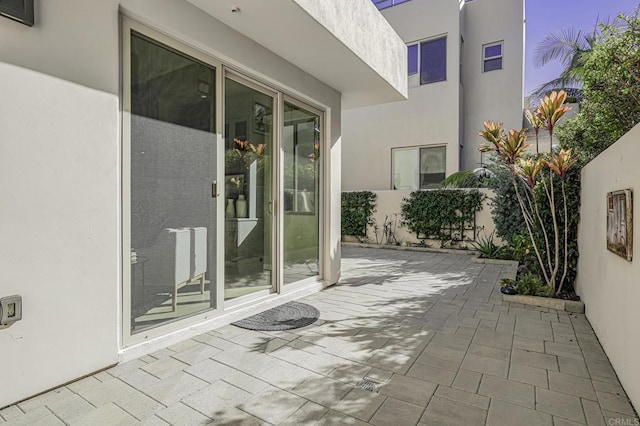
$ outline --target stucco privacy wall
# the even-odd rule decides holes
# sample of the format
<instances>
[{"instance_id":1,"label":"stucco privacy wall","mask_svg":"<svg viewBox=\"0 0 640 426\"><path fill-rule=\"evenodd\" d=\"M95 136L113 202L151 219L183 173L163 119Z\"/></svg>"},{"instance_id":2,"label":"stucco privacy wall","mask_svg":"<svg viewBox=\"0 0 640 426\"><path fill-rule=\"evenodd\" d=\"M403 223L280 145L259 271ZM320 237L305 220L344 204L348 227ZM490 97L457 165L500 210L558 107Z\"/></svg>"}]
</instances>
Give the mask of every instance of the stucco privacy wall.
<instances>
[{"instance_id":1,"label":"stucco privacy wall","mask_svg":"<svg viewBox=\"0 0 640 426\"><path fill-rule=\"evenodd\" d=\"M453 0L415 0L383 10L384 16L404 41L408 43L438 36L447 35L447 80L409 88L409 100L353 109L343 110L343 156L344 160L342 190L391 190L391 148L433 145L446 145L446 174L449 175L459 170L459 95L459 66L460 10L458 2Z\"/></svg>"},{"instance_id":2,"label":"stucco privacy wall","mask_svg":"<svg viewBox=\"0 0 640 426\"><path fill-rule=\"evenodd\" d=\"M640 221L635 220L633 239L635 243L635 255L632 263L607 250L606 243L607 209L605 195L609 192L626 189L634 189L633 210L636 218L640 217L640 169L637 162L640 157L640 125L637 125L613 145L582 169L582 181L580 219L578 238L580 255L578 266L577 292L585 303L587 316L629 397L636 409L640 410L640 311Z\"/></svg>"},{"instance_id":3,"label":"stucco privacy wall","mask_svg":"<svg viewBox=\"0 0 640 426\"><path fill-rule=\"evenodd\" d=\"M0 19L0 143L2 147L0 178L3 182L0 252L0 295L21 294L24 302L24 319L7 330L0 330L0 378L0 407L89 373L117 362L120 336L119 320L120 302L120 160L121 153L119 99L119 6L126 13L183 42L226 60L267 81L277 82L290 93L326 106L331 139L330 166L339 173L327 173L325 182L333 191L328 203L331 211L330 238L325 250L328 261L324 276L334 283L339 275L340 93L186 2L179 0L145 0L88 2L81 0L37 1L37 25L31 29L6 19Z\"/></svg>"},{"instance_id":4,"label":"stucco privacy wall","mask_svg":"<svg viewBox=\"0 0 640 426\"><path fill-rule=\"evenodd\" d=\"M376 196L376 210L372 216L378 226L378 240L376 240L376 236L374 228L369 226L368 233L369 242L383 241L382 232L385 219L395 222L395 237L398 242L418 243L417 235L401 225L402 217L400 213L403 199L409 198L412 191L400 190L387 190L385 191L372 191ZM495 231L495 226L491 214L491 202L494 192L487 189L480 189L487 197L483 203L481 211L477 212L476 217L476 223L478 235L482 237L487 237ZM502 240L494 236L494 241L498 244L502 243ZM430 244L438 249L439 242L434 241Z\"/></svg>"}]
</instances>

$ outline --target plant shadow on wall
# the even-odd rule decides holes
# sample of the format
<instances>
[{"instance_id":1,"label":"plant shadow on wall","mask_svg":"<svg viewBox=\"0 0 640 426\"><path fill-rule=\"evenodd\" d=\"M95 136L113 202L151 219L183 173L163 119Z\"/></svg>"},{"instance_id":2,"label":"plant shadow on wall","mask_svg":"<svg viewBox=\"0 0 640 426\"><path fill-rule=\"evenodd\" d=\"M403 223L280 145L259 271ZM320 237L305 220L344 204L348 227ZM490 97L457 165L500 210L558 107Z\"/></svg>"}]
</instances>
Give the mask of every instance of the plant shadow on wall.
<instances>
[{"instance_id":1,"label":"plant shadow on wall","mask_svg":"<svg viewBox=\"0 0 640 426\"><path fill-rule=\"evenodd\" d=\"M454 246L467 242L472 242L476 240L476 213L481 210L485 195L478 190L448 189L413 191L409 197L404 199L401 206L402 224L417 235L418 239L422 241L422 245L426 246L426 240L438 240L441 249L448 245ZM459 248L467 247L464 245Z\"/></svg>"},{"instance_id":2,"label":"plant shadow on wall","mask_svg":"<svg viewBox=\"0 0 640 426\"><path fill-rule=\"evenodd\" d=\"M568 185L571 169L575 162L570 149L548 154L527 155L526 130L509 130L506 134L501 123L485 122L484 129L478 134L487 142L480 147L481 152L494 152L497 165L507 171L521 215L524 228L529 239L530 249L524 251L526 255L533 254L535 262L524 263L524 268L520 270L519 281L526 280L520 287L527 288L527 292L561 294L572 290L573 276L569 275L570 269L574 270L577 259L577 247L575 240L579 209L577 205L571 205L567 195L567 185L573 190L573 181ZM551 138L557 121L571 108L565 105L567 94L561 90L545 97L534 113L528 112L527 117L533 117L548 130ZM531 275L524 275L527 270L542 280L547 289L538 290ZM568 276L570 284L565 288ZM579 190L579 175L577 178Z\"/></svg>"}]
</instances>

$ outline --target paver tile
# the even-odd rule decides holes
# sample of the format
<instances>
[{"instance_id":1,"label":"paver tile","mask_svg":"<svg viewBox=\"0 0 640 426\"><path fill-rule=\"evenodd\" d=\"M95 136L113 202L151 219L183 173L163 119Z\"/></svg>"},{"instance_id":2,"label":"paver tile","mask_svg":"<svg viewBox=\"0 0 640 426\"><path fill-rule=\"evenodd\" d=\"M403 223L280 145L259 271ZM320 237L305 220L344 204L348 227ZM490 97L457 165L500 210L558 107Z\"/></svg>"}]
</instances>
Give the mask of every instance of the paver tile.
<instances>
[{"instance_id":1,"label":"paver tile","mask_svg":"<svg viewBox=\"0 0 640 426\"><path fill-rule=\"evenodd\" d=\"M67 387L62 387L45 393L34 398L29 399L18 404L19 408L26 413L33 410L44 406L48 406L53 403L63 400L73 395L73 394Z\"/></svg>"},{"instance_id":2,"label":"paver tile","mask_svg":"<svg viewBox=\"0 0 640 426\"><path fill-rule=\"evenodd\" d=\"M528 365L531 366L549 370L558 371L558 365L556 356L523 350L518 349L514 349L512 353L512 357L511 359L512 363Z\"/></svg>"},{"instance_id":3,"label":"paver tile","mask_svg":"<svg viewBox=\"0 0 640 426\"><path fill-rule=\"evenodd\" d=\"M473 406L462 404L449 399L434 396L425 411L420 421L429 425L484 425L486 420L487 411Z\"/></svg>"},{"instance_id":4,"label":"paver tile","mask_svg":"<svg viewBox=\"0 0 640 426\"><path fill-rule=\"evenodd\" d=\"M186 425L206 425L210 423L212 419L179 402L158 412L157 415L160 418L173 425L183 424Z\"/></svg>"},{"instance_id":5,"label":"paver tile","mask_svg":"<svg viewBox=\"0 0 640 426\"><path fill-rule=\"evenodd\" d=\"M383 426L390 425L415 425L418 421L424 411L424 407L419 405L412 404L408 402L399 400L392 398L387 398L370 421L371 424Z\"/></svg>"},{"instance_id":6,"label":"paver tile","mask_svg":"<svg viewBox=\"0 0 640 426\"><path fill-rule=\"evenodd\" d=\"M147 372L160 379L166 378L178 373L188 367L188 364L182 362L170 357L166 357L153 362L140 368Z\"/></svg>"},{"instance_id":7,"label":"paver tile","mask_svg":"<svg viewBox=\"0 0 640 426\"><path fill-rule=\"evenodd\" d=\"M539 339L532 339L519 336L514 336L513 341L513 350L517 349L531 351L540 353L544 353L544 341Z\"/></svg>"},{"instance_id":8,"label":"paver tile","mask_svg":"<svg viewBox=\"0 0 640 426\"><path fill-rule=\"evenodd\" d=\"M439 397L449 399L460 403L469 405L486 410L489 408L489 398L473 393L440 385L437 389L435 395Z\"/></svg>"},{"instance_id":9,"label":"paver tile","mask_svg":"<svg viewBox=\"0 0 640 426\"><path fill-rule=\"evenodd\" d=\"M455 377L456 373L452 371L417 363L415 363L408 372L407 376L434 383L442 384L450 387Z\"/></svg>"},{"instance_id":10,"label":"paver tile","mask_svg":"<svg viewBox=\"0 0 640 426\"><path fill-rule=\"evenodd\" d=\"M587 425L592 426L604 426L603 413L600 406L597 402L582 399L582 403L583 409L586 419Z\"/></svg>"},{"instance_id":11,"label":"paver tile","mask_svg":"<svg viewBox=\"0 0 640 426\"><path fill-rule=\"evenodd\" d=\"M494 332L486 330L478 330L472 342L473 343L486 346L489 346L502 349L511 349L513 341L513 335L506 333Z\"/></svg>"},{"instance_id":12,"label":"paver tile","mask_svg":"<svg viewBox=\"0 0 640 426\"><path fill-rule=\"evenodd\" d=\"M284 422L280 423L280 426L297 426L307 424L313 424L319 422L322 418L329 410L328 408L318 404L308 401L299 409L285 420Z\"/></svg>"},{"instance_id":13,"label":"paver tile","mask_svg":"<svg viewBox=\"0 0 640 426\"><path fill-rule=\"evenodd\" d=\"M496 399L492 399L489 407L486 426L553 426L552 415L520 406L507 403Z\"/></svg>"},{"instance_id":14,"label":"paver tile","mask_svg":"<svg viewBox=\"0 0 640 426\"><path fill-rule=\"evenodd\" d=\"M374 414L382 404L385 398L384 396L366 391L358 388L354 388L340 401L331 408L349 416L357 418L364 421L369 421Z\"/></svg>"},{"instance_id":15,"label":"paver tile","mask_svg":"<svg viewBox=\"0 0 640 426\"><path fill-rule=\"evenodd\" d=\"M420 380L410 377L399 375L394 375L389 382L380 388L379 393L382 395L389 396L404 401L424 407L425 408L436 389L437 384L428 381Z\"/></svg>"},{"instance_id":16,"label":"paver tile","mask_svg":"<svg viewBox=\"0 0 640 426\"><path fill-rule=\"evenodd\" d=\"M599 403L602 409L603 410L615 412L632 416L635 415L633 408L626 397L613 395L613 394L602 392L596 392Z\"/></svg>"},{"instance_id":17,"label":"paver tile","mask_svg":"<svg viewBox=\"0 0 640 426\"><path fill-rule=\"evenodd\" d=\"M238 406L252 397L252 394L225 382L219 381L193 393L187 397L183 398L181 402L211 418L215 418L215 412L225 408Z\"/></svg>"},{"instance_id":18,"label":"paver tile","mask_svg":"<svg viewBox=\"0 0 640 426\"><path fill-rule=\"evenodd\" d=\"M72 394L66 398L48 403L47 406L55 415L66 423L70 423L79 416L85 415L94 410L96 408L79 396L74 394Z\"/></svg>"},{"instance_id":19,"label":"paver tile","mask_svg":"<svg viewBox=\"0 0 640 426\"><path fill-rule=\"evenodd\" d=\"M578 345L566 344L547 341L545 343L545 352L548 354L556 355L578 360L583 360L582 351Z\"/></svg>"},{"instance_id":20,"label":"paver tile","mask_svg":"<svg viewBox=\"0 0 640 426\"><path fill-rule=\"evenodd\" d=\"M157 383L142 389L145 394L166 406L169 406L209 385L209 383L185 373L180 373L162 380Z\"/></svg>"},{"instance_id":21,"label":"paver tile","mask_svg":"<svg viewBox=\"0 0 640 426\"><path fill-rule=\"evenodd\" d=\"M482 375L482 374L477 372L464 369L460 369L454 380L452 387L458 389L467 391L472 393L476 393L478 389Z\"/></svg>"},{"instance_id":22,"label":"paver tile","mask_svg":"<svg viewBox=\"0 0 640 426\"><path fill-rule=\"evenodd\" d=\"M591 378L585 362L581 360L579 360L558 356L557 358L560 372L566 374L586 378Z\"/></svg>"},{"instance_id":23,"label":"paver tile","mask_svg":"<svg viewBox=\"0 0 640 426\"><path fill-rule=\"evenodd\" d=\"M549 389L552 390L596 401L597 399L592 383L589 379L582 378L570 375L552 371L548 371L549 385Z\"/></svg>"},{"instance_id":24,"label":"paver tile","mask_svg":"<svg viewBox=\"0 0 640 426\"><path fill-rule=\"evenodd\" d=\"M318 423L318 425L325 425L327 426L340 425L366 426L370 424L353 417L334 410L330 410Z\"/></svg>"},{"instance_id":25,"label":"paver tile","mask_svg":"<svg viewBox=\"0 0 640 426\"><path fill-rule=\"evenodd\" d=\"M77 417L70 422L70 425L121 425L123 426L137 424L138 422L136 419L117 406L112 403L102 405L102 406L84 415Z\"/></svg>"},{"instance_id":26,"label":"paver tile","mask_svg":"<svg viewBox=\"0 0 640 426\"><path fill-rule=\"evenodd\" d=\"M306 403L306 400L296 395L276 388L271 387L252 397L241 404L238 408L262 420L275 424L282 422Z\"/></svg>"},{"instance_id":27,"label":"paver tile","mask_svg":"<svg viewBox=\"0 0 640 426\"><path fill-rule=\"evenodd\" d=\"M473 344L469 348L468 353L496 359L504 361L509 361L511 353L509 350L496 348L495 347Z\"/></svg>"},{"instance_id":28,"label":"paver tile","mask_svg":"<svg viewBox=\"0 0 640 426\"><path fill-rule=\"evenodd\" d=\"M548 388L547 370L522 364L514 364L516 363L510 365L509 376L509 380L528 384L544 388Z\"/></svg>"},{"instance_id":29,"label":"paver tile","mask_svg":"<svg viewBox=\"0 0 640 426\"><path fill-rule=\"evenodd\" d=\"M586 420L584 416L580 399L574 396L569 395L545 389L537 388L536 391L536 409L556 416L582 423L584 424Z\"/></svg>"},{"instance_id":30,"label":"paver tile","mask_svg":"<svg viewBox=\"0 0 640 426\"><path fill-rule=\"evenodd\" d=\"M502 360L469 353L466 356L461 366L461 368L473 371L480 373L487 374L504 378L507 378L508 374L509 365L508 361Z\"/></svg>"},{"instance_id":31,"label":"paver tile","mask_svg":"<svg viewBox=\"0 0 640 426\"><path fill-rule=\"evenodd\" d=\"M291 392L311 401L326 406L331 406L334 402L343 398L353 387L342 382L326 377L320 377L307 380L296 387Z\"/></svg>"},{"instance_id":32,"label":"paver tile","mask_svg":"<svg viewBox=\"0 0 640 426\"><path fill-rule=\"evenodd\" d=\"M452 361L446 360L432 356L426 353L422 353L416 360L416 362L422 364L433 367L437 368L441 368L450 371L457 372L460 367L461 362Z\"/></svg>"},{"instance_id":33,"label":"paver tile","mask_svg":"<svg viewBox=\"0 0 640 426\"><path fill-rule=\"evenodd\" d=\"M535 407L535 400L534 387L530 385L506 380L488 375L483 375L478 393L496 399L534 409Z\"/></svg>"}]
</instances>

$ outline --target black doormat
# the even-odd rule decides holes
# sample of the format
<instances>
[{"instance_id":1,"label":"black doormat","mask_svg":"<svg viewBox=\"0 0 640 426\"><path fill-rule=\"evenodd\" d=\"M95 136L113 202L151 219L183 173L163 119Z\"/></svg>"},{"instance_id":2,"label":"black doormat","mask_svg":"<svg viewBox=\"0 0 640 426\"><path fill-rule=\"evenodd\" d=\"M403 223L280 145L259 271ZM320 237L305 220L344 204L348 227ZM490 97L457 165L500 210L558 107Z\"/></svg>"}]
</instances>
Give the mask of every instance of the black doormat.
<instances>
[{"instance_id":1,"label":"black doormat","mask_svg":"<svg viewBox=\"0 0 640 426\"><path fill-rule=\"evenodd\" d=\"M303 327L311 324L318 320L320 313L315 307L307 304L296 302L289 302L279 306L231 324L241 328L259 331L277 331L294 329Z\"/></svg>"}]
</instances>

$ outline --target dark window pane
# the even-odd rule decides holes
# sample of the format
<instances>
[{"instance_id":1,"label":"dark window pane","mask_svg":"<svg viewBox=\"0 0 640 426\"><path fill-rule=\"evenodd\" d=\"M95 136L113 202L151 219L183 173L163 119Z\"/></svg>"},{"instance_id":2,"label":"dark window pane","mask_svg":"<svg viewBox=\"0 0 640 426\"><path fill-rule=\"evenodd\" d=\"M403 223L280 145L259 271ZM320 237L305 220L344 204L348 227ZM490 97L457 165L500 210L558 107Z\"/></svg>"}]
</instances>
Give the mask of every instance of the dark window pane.
<instances>
[{"instance_id":1,"label":"dark window pane","mask_svg":"<svg viewBox=\"0 0 640 426\"><path fill-rule=\"evenodd\" d=\"M498 56L502 56L502 45L500 44L499 44L491 46L485 47L485 52L484 57L487 58Z\"/></svg>"},{"instance_id":2,"label":"dark window pane","mask_svg":"<svg viewBox=\"0 0 640 426\"><path fill-rule=\"evenodd\" d=\"M421 84L425 84L440 81L446 80L446 37L421 43Z\"/></svg>"},{"instance_id":3,"label":"dark window pane","mask_svg":"<svg viewBox=\"0 0 640 426\"><path fill-rule=\"evenodd\" d=\"M498 70L502 69L502 58L496 58L498 59L485 60L484 63L484 70L485 72L489 71Z\"/></svg>"},{"instance_id":4,"label":"dark window pane","mask_svg":"<svg viewBox=\"0 0 640 426\"><path fill-rule=\"evenodd\" d=\"M408 74L413 75L418 73L418 44L408 46Z\"/></svg>"},{"instance_id":5,"label":"dark window pane","mask_svg":"<svg viewBox=\"0 0 640 426\"><path fill-rule=\"evenodd\" d=\"M446 166L446 147L429 147L429 148L420 148L420 189L428 189L431 185L440 183L445 178Z\"/></svg>"},{"instance_id":6,"label":"dark window pane","mask_svg":"<svg viewBox=\"0 0 640 426\"><path fill-rule=\"evenodd\" d=\"M383 9L392 6L392 0L373 0L373 2L378 9Z\"/></svg>"}]
</instances>

